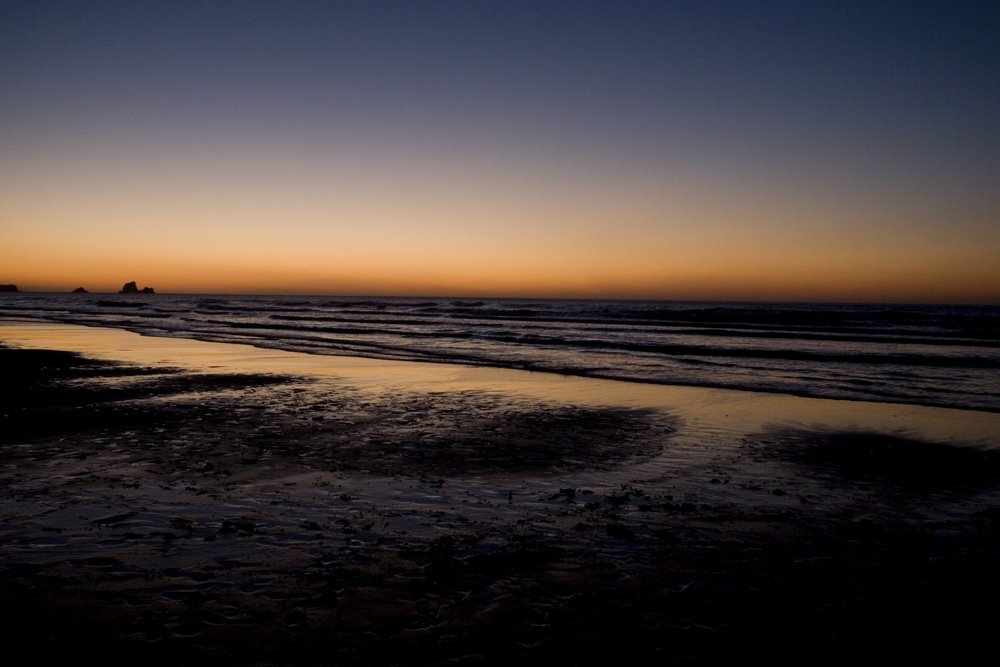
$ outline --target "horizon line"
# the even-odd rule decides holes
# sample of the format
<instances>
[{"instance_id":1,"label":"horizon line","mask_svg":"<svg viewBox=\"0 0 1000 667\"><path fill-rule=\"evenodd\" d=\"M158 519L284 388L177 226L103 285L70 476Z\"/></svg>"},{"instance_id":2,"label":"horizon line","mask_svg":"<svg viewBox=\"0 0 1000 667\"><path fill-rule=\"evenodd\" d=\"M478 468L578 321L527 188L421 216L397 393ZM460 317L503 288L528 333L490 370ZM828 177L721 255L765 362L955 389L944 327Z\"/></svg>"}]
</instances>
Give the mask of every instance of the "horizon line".
<instances>
[{"instance_id":1,"label":"horizon line","mask_svg":"<svg viewBox=\"0 0 1000 667\"><path fill-rule=\"evenodd\" d=\"M88 290L83 293L76 293L71 289L66 290L44 289L19 289L15 292L2 292L0 296L20 294L59 295L70 295L74 294L155 298L159 296L215 296L329 298L354 299L460 300L465 301L486 300L579 301L602 301L688 303L734 303L757 304L810 304L890 306L939 306L1000 307L1000 299L988 301L932 301L861 299L792 299L770 298L732 298L718 297L702 298L678 297L526 295L522 294L503 295L461 294L422 294L408 295L381 293L362 294L354 293L283 291L270 290L264 291L157 291L153 293L125 293L118 291Z\"/></svg>"}]
</instances>

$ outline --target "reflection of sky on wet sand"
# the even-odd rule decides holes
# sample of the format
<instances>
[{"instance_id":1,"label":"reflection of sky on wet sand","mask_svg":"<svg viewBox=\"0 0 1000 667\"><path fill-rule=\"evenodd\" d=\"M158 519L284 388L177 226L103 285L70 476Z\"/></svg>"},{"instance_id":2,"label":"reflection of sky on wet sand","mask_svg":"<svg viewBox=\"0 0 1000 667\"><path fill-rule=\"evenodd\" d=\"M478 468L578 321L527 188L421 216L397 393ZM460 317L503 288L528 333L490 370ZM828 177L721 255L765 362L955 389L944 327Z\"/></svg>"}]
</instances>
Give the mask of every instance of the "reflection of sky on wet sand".
<instances>
[{"instance_id":1,"label":"reflection of sky on wet sand","mask_svg":"<svg viewBox=\"0 0 1000 667\"><path fill-rule=\"evenodd\" d=\"M110 631L140 637L154 653L190 626L199 658L224 649L239 657L246 633L266 639L268 626L323 641L376 641L380 648L417 637L423 645L491 626L497 610L525 620L529 629L503 628L522 647L584 626L620 656L622 646L674 648L674 628L708 627L712 632L694 637L716 664L754 645L750 638L763 637L772 662L774 626L803 641L796 658L829 641L830 632L862 625L884 634L887 621L909 638L918 619L947 640L948 650L971 645L955 628L967 622L956 610L985 625L975 606L995 565L995 513L1000 453L941 446L932 441L984 440L997 432L997 414L561 377L549 374L276 352L246 346L150 337L117 330L36 324L0 327L0 344L61 349L140 365L134 400L92 392L87 370L57 409L29 405L23 431L0 471L0 569L20 576L33 600L53 590L106 600L121 617ZM65 415L50 432L36 422ZM289 382L257 383L262 371ZM149 392L149 385L176 388L176 393ZM717 632L721 618L738 634ZM892 636L891 652L908 645ZM598 606L579 608L582 595Z\"/></svg>"},{"instance_id":2,"label":"reflection of sky on wet sand","mask_svg":"<svg viewBox=\"0 0 1000 667\"><path fill-rule=\"evenodd\" d=\"M907 405L812 399L784 395L703 388L637 384L514 370L313 355L183 339L146 337L126 331L55 324L22 324L0 326L0 340L15 346L74 350L85 355L146 365L164 365L213 373L236 372L296 374L339 379L349 386L376 392L492 392L516 399L582 405L651 408L667 411L682 424L675 438L695 446L722 446L734 444L739 438L778 426L892 433L940 442L1000 447L1000 414Z\"/></svg>"}]
</instances>

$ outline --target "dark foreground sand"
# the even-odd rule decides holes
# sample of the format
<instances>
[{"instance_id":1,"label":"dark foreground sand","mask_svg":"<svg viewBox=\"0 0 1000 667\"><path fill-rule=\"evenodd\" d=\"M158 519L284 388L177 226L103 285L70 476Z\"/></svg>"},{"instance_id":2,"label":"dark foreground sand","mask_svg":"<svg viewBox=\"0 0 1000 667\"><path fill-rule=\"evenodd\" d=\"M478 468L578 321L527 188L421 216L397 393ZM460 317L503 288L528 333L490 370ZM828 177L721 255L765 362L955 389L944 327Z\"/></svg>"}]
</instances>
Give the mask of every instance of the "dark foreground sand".
<instances>
[{"instance_id":1,"label":"dark foreground sand","mask_svg":"<svg viewBox=\"0 0 1000 667\"><path fill-rule=\"evenodd\" d=\"M302 375L201 373L91 360L69 352L0 348L0 453L0 636L6 655L23 648L35 660L51 657L94 658L105 664L511 664L534 659L553 664L708 664L764 658L774 665L970 658L977 649L993 650L996 601L1000 592L1000 458L996 452L862 430L777 427L748 434L733 446L702 451L679 438L683 420L658 410L531 401L480 391L380 392Z\"/></svg>"}]
</instances>

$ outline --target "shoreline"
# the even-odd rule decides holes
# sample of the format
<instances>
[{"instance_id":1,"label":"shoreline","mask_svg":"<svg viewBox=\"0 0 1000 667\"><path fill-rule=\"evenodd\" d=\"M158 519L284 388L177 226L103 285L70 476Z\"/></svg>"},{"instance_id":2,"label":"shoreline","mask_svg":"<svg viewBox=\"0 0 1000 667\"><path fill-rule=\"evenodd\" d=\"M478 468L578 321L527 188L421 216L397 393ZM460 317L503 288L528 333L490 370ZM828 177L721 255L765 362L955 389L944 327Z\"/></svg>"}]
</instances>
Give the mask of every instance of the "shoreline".
<instances>
[{"instance_id":1,"label":"shoreline","mask_svg":"<svg viewBox=\"0 0 1000 667\"><path fill-rule=\"evenodd\" d=\"M498 664L535 657L588 665L600 657L630 657L703 664L750 656L831 665L873 645L875 656L961 655L987 645L989 619L975 617L974 606L1000 592L995 566L1000 549L1000 479L992 412L975 422L963 411L619 383L504 370L299 354L70 325L0 326L5 359L18 359L19 377L5 379L5 464L0 475L0 593L4 598L4 641L47 656L69 649L113 662L139 659L156 664ZM902 637L927 632L928 645L901 648ZM66 349L98 362L25 350Z\"/></svg>"},{"instance_id":2,"label":"shoreline","mask_svg":"<svg viewBox=\"0 0 1000 667\"><path fill-rule=\"evenodd\" d=\"M656 384L498 367L293 352L239 343L222 343L183 337L154 336L117 328L35 321L13 324L0 322L0 339L22 346L57 347L104 359L133 363L174 366L194 371L208 367L236 372L290 374L334 378L360 388L369 387L421 391L486 391L516 395L525 399L635 407L683 413L687 421L708 421L710 431L728 431L733 438L775 426L889 431L961 445L1000 449L1000 413L970 409L847 399L819 398L778 393L701 386ZM726 406L726 414L719 416L719 405Z\"/></svg>"},{"instance_id":3,"label":"shoreline","mask_svg":"<svg viewBox=\"0 0 1000 667\"><path fill-rule=\"evenodd\" d=\"M13 303L11 313L29 319L122 328L152 336L185 336L208 342L237 343L323 355L360 355L370 358L507 368L640 383L723 388L807 397L924 405L1000 413L991 371L1000 367L997 355L997 313L984 307L913 306L912 313L861 305L815 304L788 305L632 302L596 302L587 308L573 301L555 300L542 307L515 301L426 301L410 299L354 300L164 296L162 300L83 300L65 295Z\"/></svg>"}]
</instances>

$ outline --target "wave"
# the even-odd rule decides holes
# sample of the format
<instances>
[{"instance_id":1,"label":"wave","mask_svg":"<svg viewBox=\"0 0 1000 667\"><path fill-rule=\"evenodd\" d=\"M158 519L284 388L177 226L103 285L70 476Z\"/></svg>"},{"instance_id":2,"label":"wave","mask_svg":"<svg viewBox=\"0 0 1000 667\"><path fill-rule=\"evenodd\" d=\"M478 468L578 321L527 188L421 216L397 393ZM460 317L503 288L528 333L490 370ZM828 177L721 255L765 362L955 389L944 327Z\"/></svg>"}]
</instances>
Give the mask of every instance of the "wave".
<instances>
[{"instance_id":1,"label":"wave","mask_svg":"<svg viewBox=\"0 0 1000 667\"><path fill-rule=\"evenodd\" d=\"M0 318L33 319L126 328L143 334L187 337L314 353L509 367L629 381L721 387L837 398L896 401L1000 411L1000 307L830 305L826 304L711 304L707 303L559 300L364 298L157 295L149 298L126 299L101 295L47 295L21 294L0 297Z\"/></svg>"}]
</instances>

